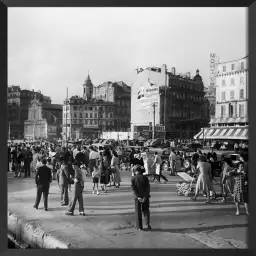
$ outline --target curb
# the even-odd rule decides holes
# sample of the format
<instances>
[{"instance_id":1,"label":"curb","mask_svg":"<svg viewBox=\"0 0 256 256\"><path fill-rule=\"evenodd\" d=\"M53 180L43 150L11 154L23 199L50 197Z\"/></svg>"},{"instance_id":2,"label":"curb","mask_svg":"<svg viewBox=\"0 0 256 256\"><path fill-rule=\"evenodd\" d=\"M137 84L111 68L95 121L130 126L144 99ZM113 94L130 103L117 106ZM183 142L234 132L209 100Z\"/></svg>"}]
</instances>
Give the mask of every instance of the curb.
<instances>
[{"instance_id":1,"label":"curb","mask_svg":"<svg viewBox=\"0 0 256 256\"><path fill-rule=\"evenodd\" d=\"M30 221L28 221L23 217L16 214L12 212L8 211L8 232L11 237L18 243L21 244L26 245L26 247L41 249L41 248L48 249L68 249L73 247L71 245L57 239L49 234L45 233L41 226L39 225L34 224Z\"/></svg>"},{"instance_id":2,"label":"curb","mask_svg":"<svg viewBox=\"0 0 256 256\"><path fill-rule=\"evenodd\" d=\"M240 241L233 239L226 239L219 237L214 236L206 233L201 232L199 233L188 233L187 236L188 236L209 247L209 248L218 249L246 249L248 248L246 244L241 241Z\"/></svg>"}]
</instances>

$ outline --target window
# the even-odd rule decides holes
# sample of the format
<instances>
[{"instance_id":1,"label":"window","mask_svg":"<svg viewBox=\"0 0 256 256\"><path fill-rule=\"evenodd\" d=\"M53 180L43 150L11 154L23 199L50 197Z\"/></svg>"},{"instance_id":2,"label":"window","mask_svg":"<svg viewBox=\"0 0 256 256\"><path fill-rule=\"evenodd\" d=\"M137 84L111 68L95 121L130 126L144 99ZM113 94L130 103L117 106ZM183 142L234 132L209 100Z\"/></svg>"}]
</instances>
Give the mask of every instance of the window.
<instances>
[{"instance_id":1,"label":"window","mask_svg":"<svg viewBox=\"0 0 256 256\"><path fill-rule=\"evenodd\" d=\"M244 99L244 89L240 89L240 99Z\"/></svg>"},{"instance_id":2,"label":"window","mask_svg":"<svg viewBox=\"0 0 256 256\"><path fill-rule=\"evenodd\" d=\"M224 64L223 68L223 72L226 72L226 66Z\"/></svg>"},{"instance_id":3,"label":"window","mask_svg":"<svg viewBox=\"0 0 256 256\"><path fill-rule=\"evenodd\" d=\"M244 77L242 75L240 78L240 84L244 84Z\"/></svg>"},{"instance_id":4,"label":"window","mask_svg":"<svg viewBox=\"0 0 256 256\"><path fill-rule=\"evenodd\" d=\"M94 116L95 116L96 119L97 117L97 113L96 112Z\"/></svg>"},{"instance_id":5,"label":"window","mask_svg":"<svg viewBox=\"0 0 256 256\"><path fill-rule=\"evenodd\" d=\"M241 62L241 70L244 70L244 62Z\"/></svg>"},{"instance_id":6,"label":"window","mask_svg":"<svg viewBox=\"0 0 256 256\"><path fill-rule=\"evenodd\" d=\"M225 106L223 104L221 107L221 117L224 117L225 113Z\"/></svg>"},{"instance_id":7,"label":"window","mask_svg":"<svg viewBox=\"0 0 256 256\"><path fill-rule=\"evenodd\" d=\"M234 100L234 91L230 91L230 100Z\"/></svg>"},{"instance_id":8,"label":"window","mask_svg":"<svg viewBox=\"0 0 256 256\"><path fill-rule=\"evenodd\" d=\"M225 101L225 92L222 92L221 95L221 100L224 101Z\"/></svg>"},{"instance_id":9,"label":"window","mask_svg":"<svg viewBox=\"0 0 256 256\"><path fill-rule=\"evenodd\" d=\"M235 85L235 81L234 78L231 78L231 85Z\"/></svg>"},{"instance_id":10,"label":"window","mask_svg":"<svg viewBox=\"0 0 256 256\"><path fill-rule=\"evenodd\" d=\"M225 86L225 80L222 80L222 86Z\"/></svg>"},{"instance_id":11,"label":"window","mask_svg":"<svg viewBox=\"0 0 256 256\"><path fill-rule=\"evenodd\" d=\"M90 120L90 124L92 125L93 124L93 120Z\"/></svg>"},{"instance_id":12,"label":"window","mask_svg":"<svg viewBox=\"0 0 256 256\"><path fill-rule=\"evenodd\" d=\"M74 114L74 118L78 117L77 116L75 112Z\"/></svg>"},{"instance_id":13,"label":"window","mask_svg":"<svg viewBox=\"0 0 256 256\"><path fill-rule=\"evenodd\" d=\"M82 118L82 112L79 113L79 118Z\"/></svg>"},{"instance_id":14,"label":"window","mask_svg":"<svg viewBox=\"0 0 256 256\"><path fill-rule=\"evenodd\" d=\"M90 118L93 118L93 116L91 112L90 114Z\"/></svg>"},{"instance_id":15,"label":"window","mask_svg":"<svg viewBox=\"0 0 256 256\"><path fill-rule=\"evenodd\" d=\"M88 113L85 113L85 117L88 118Z\"/></svg>"},{"instance_id":16,"label":"window","mask_svg":"<svg viewBox=\"0 0 256 256\"><path fill-rule=\"evenodd\" d=\"M87 120L84 120L84 124L88 124Z\"/></svg>"},{"instance_id":17,"label":"window","mask_svg":"<svg viewBox=\"0 0 256 256\"><path fill-rule=\"evenodd\" d=\"M232 72L235 68L235 64L232 64L231 67Z\"/></svg>"},{"instance_id":18,"label":"window","mask_svg":"<svg viewBox=\"0 0 256 256\"><path fill-rule=\"evenodd\" d=\"M239 117L243 117L244 115L244 104L239 104Z\"/></svg>"}]
</instances>

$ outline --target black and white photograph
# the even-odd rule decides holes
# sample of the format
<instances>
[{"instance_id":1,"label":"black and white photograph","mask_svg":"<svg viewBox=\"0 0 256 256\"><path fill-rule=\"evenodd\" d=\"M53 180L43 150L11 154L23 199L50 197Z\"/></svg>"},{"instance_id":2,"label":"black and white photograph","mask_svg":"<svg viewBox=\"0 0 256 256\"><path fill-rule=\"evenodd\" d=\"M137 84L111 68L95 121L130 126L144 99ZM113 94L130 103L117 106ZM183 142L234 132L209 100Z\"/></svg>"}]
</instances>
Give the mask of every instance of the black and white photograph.
<instances>
[{"instance_id":1,"label":"black and white photograph","mask_svg":"<svg viewBox=\"0 0 256 256\"><path fill-rule=\"evenodd\" d=\"M248 249L248 217L250 213L248 167L249 124L248 111L248 79L249 75L248 26L248 8L243 7L75 7L8 7L8 87L7 91L8 155L7 185L8 191L8 207L7 220L9 249L100 249L104 248L145 249Z\"/></svg>"}]
</instances>

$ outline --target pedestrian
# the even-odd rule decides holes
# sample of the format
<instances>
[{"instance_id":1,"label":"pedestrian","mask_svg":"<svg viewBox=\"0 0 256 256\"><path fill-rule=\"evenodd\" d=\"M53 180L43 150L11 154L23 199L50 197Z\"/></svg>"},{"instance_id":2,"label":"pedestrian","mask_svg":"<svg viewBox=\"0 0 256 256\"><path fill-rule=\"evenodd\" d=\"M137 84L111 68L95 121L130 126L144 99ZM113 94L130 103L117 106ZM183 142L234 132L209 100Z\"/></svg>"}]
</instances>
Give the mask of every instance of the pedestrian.
<instances>
[{"instance_id":1,"label":"pedestrian","mask_svg":"<svg viewBox=\"0 0 256 256\"><path fill-rule=\"evenodd\" d=\"M140 231L143 230L142 217L142 211L144 216L145 219L146 229L150 230L152 229L150 225L150 212L149 208L150 202L149 200L150 196L150 186L149 182L148 177L142 174L143 170L139 165L134 166L135 171L134 169L136 175L131 178L131 187L133 191L135 203L136 226L136 229Z\"/></svg>"},{"instance_id":2,"label":"pedestrian","mask_svg":"<svg viewBox=\"0 0 256 256\"><path fill-rule=\"evenodd\" d=\"M68 187L70 180L70 176L69 176L67 164L64 163L64 159L62 158L61 157L60 162L61 167L60 165L59 179L59 183L61 190L61 205L63 206L68 205L69 201L68 192Z\"/></svg>"},{"instance_id":3,"label":"pedestrian","mask_svg":"<svg viewBox=\"0 0 256 256\"><path fill-rule=\"evenodd\" d=\"M81 148L79 147L78 146L76 155L75 158L76 162L77 160L78 166L79 166L83 164L84 163L84 159L85 157L83 153L81 152Z\"/></svg>"},{"instance_id":4,"label":"pedestrian","mask_svg":"<svg viewBox=\"0 0 256 256\"><path fill-rule=\"evenodd\" d=\"M16 166L15 170L16 170L14 178L15 177L19 177L20 179L21 175L21 172L24 165L24 155L20 147L18 147L17 150Z\"/></svg>"},{"instance_id":5,"label":"pedestrian","mask_svg":"<svg viewBox=\"0 0 256 256\"><path fill-rule=\"evenodd\" d=\"M92 172L93 182L93 192L91 193L95 194L95 185L96 187L97 195L101 194L100 193L98 189L98 185L100 176L100 171L98 167L96 166L94 166L94 171Z\"/></svg>"},{"instance_id":6,"label":"pedestrian","mask_svg":"<svg viewBox=\"0 0 256 256\"><path fill-rule=\"evenodd\" d=\"M160 156L159 156L157 152L155 152L154 155L155 155L153 164L151 166L152 169L154 165L155 166L156 172L155 176L153 180L153 182L156 178L158 182L159 183L160 183L160 179L163 178L166 184L168 182L167 178L163 175L162 174L161 166L162 162L162 160Z\"/></svg>"},{"instance_id":7,"label":"pedestrian","mask_svg":"<svg viewBox=\"0 0 256 256\"><path fill-rule=\"evenodd\" d=\"M112 150L111 152L112 152L111 166L114 184L115 184L116 188L119 188L120 186L121 178L119 166L119 161L118 156L116 152L117 151Z\"/></svg>"},{"instance_id":8,"label":"pedestrian","mask_svg":"<svg viewBox=\"0 0 256 256\"><path fill-rule=\"evenodd\" d=\"M86 146L84 146L82 150L82 152L84 156L83 164L84 163L86 167L87 168L88 168L89 160L89 151L88 151Z\"/></svg>"},{"instance_id":9,"label":"pedestrian","mask_svg":"<svg viewBox=\"0 0 256 256\"><path fill-rule=\"evenodd\" d=\"M99 157L99 154L94 150L93 146L90 146L89 149L90 153L89 154L89 168L91 175L94 170L94 167L98 166L97 165L97 161Z\"/></svg>"},{"instance_id":10,"label":"pedestrian","mask_svg":"<svg viewBox=\"0 0 256 256\"><path fill-rule=\"evenodd\" d=\"M79 206L79 215L85 216L83 204L83 198L84 182L85 182L82 171L80 169L77 161L74 161L72 165L72 167L74 170L75 171L74 176L74 188L71 203L70 201L68 212L65 213L65 214L70 216L74 215L75 205L76 207L76 203L78 200Z\"/></svg>"},{"instance_id":11,"label":"pedestrian","mask_svg":"<svg viewBox=\"0 0 256 256\"><path fill-rule=\"evenodd\" d=\"M30 177L30 170L31 164L33 160L33 156L32 152L31 152L29 147L28 146L25 152L24 159L24 166L25 176L24 176L25 178Z\"/></svg>"},{"instance_id":12,"label":"pedestrian","mask_svg":"<svg viewBox=\"0 0 256 256\"><path fill-rule=\"evenodd\" d=\"M232 165L232 160L228 158L227 158L223 160L224 164L223 166L223 170L221 174L221 190L223 198L221 202L226 203L227 196L230 194L232 196L233 196L235 181L234 177L230 174L232 173L234 169Z\"/></svg>"},{"instance_id":13,"label":"pedestrian","mask_svg":"<svg viewBox=\"0 0 256 256\"><path fill-rule=\"evenodd\" d=\"M206 202L206 203L210 203L210 191L213 191L212 183L211 178L211 165L207 162L205 157L201 155L200 157L199 155L198 164L196 170L197 171L199 171L199 175L197 181L195 195L195 196L190 198L195 201L201 189L203 192L203 193L207 194L208 199Z\"/></svg>"},{"instance_id":14,"label":"pedestrian","mask_svg":"<svg viewBox=\"0 0 256 256\"><path fill-rule=\"evenodd\" d=\"M109 181L108 177L109 177L108 171L109 165L107 160L107 156L103 156L102 152L100 155L99 162L100 174L101 172L100 180L102 191L105 191L103 192L107 193L107 189L106 185L107 185Z\"/></svg>"},{"instance_id":15,"label":"pedestrian","mask_svg":"<svg viewBox=\"0 0 256 256\"><path fill-rule=\"evenodd\" d=\"M176 155L176 159L175 164L176 166L175 170L177 172L175 173L180 172L181 166L181 156L179 150Z\"/></svg>"},{"instance_id":16,"label":"pedestrian","mask_svg":"<svg viewBox=\"0 0 256 256\"><path fill-rule=\"evenodd\" d=\"M248 183L248 174L244 168L244 164L243 162L239 162L238 164L238 168L234 170L235 171L231 174L233 175L235 179L234 194L234 199L236 206L236 215L240 215L240 204L243 203L244 203L246 211L246 214L249 215L248 206L248 190L249 192Z\"/></svg>"},{"instance_id":17,"label":"pedestrian","mask_svg":"<svg viewBox=\"0 0 256 256\"><path fill-rule=\"evenodd\" d=\"M169 156L170 168L170 174L168 175L172 175L174 176L176 172L176 155L173 148L172 148Z\"/></svg>"},{"instance_id":18,"label":"pedestrian","mask_svg":"<svg viewBox=\"0 0 256 256\"><path fill-rule=\"evenodd\" d=\"M46 166L47 161L45 160L47 159L43 159L42 162L42 166L41 166L37 169L35 178L35 182L37 186L37 194L35 204L33 207L37 210L41 199L42 194L43 192L44 204L44 210L47 211L48 211L48 200L49 188L51 181L52 183L52 178L51 169Z\"/></svg>"}]
</instances>

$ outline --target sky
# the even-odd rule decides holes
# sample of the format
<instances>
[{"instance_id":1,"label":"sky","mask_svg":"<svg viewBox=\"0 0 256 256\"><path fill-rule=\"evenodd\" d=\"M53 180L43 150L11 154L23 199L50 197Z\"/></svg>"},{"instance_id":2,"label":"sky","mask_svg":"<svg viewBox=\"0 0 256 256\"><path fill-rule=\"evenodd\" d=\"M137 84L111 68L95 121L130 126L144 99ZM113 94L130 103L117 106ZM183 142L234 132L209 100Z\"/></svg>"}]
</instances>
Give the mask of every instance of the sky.
<instances>
[{"instance_id":1,"label":"sky","mask_svg":"<svg viewBox=\"0 0 256 256\"><path fill-rule=\"evenodd\" d=\"M161 67L162 64L166 64L169 71L174 66L178 73L190 72L193 77L198 68L205 86L209 84L210 53L216 53L221 61L227 61L241 58L247 56L247 8L170 8L66 8L62 8L8 8L8 85L18 85L23 89L29 89L40 90L45 96L50 96L53 104L62 104L68 87L68 96L81 95L83 84L89 73L92 81L95 86L107 81L123 81L131 87L135 80L137 67L144 68L150 66Z\"/></svg>"}]
</instances>

